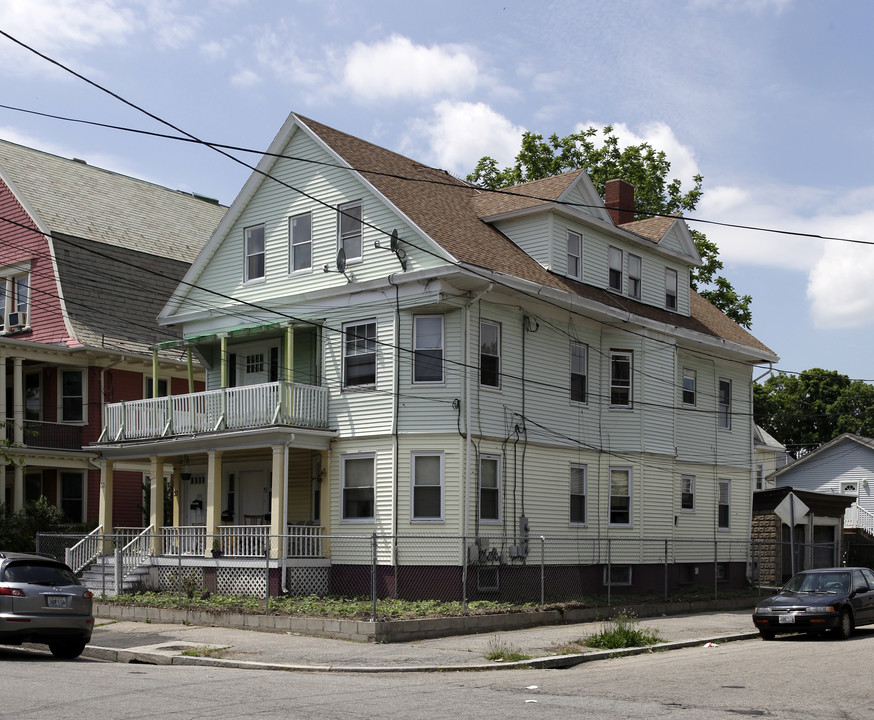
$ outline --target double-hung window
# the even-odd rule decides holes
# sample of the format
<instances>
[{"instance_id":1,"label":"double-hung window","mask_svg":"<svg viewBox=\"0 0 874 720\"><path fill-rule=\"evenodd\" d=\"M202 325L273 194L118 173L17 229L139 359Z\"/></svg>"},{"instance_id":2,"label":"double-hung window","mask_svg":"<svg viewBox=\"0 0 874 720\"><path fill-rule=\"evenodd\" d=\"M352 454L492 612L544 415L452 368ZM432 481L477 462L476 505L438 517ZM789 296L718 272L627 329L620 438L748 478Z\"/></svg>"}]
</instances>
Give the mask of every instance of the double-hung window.
<instances>
[{"instance_id":1,"label":"double-hung window","mask_svg":"<svg viewBox=\"0 0 874 720\"><path fill-rule=\"evenodd\" d=\"M0 332L14 332L29 326L29 289L30 277L28 272L20 272L18 269L9 275L0 274Z\"/></svg>"},{"instance_id":2,"label":"double-hung window","mask_svg":"<svg viewBox=\"0 0 874 720\"><path fill-rule=\"evenodd\" d=\"M444 355L444 329L443 316L415 316L413 334L413 383L442 383L444 379L443 361Z\"/></svg>"},{"instance_id":3,"label":"double-hung window","mask_svg":"<svg viewBox=\"0 0 874 720\"><path fill-rule=\"evenodd\" d=\"M582 239L581 234L568 230L567 237L567 275L577 279L581 279L581 261Z\"/></svg>"},{"instance_id":4,"label":"double-hung window","mask_svg":"<svg viewBox=\"0 0 874 720\"><path fill-rule=\"evenodd\" d=\"M610 355L610 404L614 407L623 407L630 408L632 404L632 370L633 352L627 351L611 350Z\"/></svg>"},{"instance_id":5,"label":"double-hung window","mask_svg":"<svg viewBox=\"0 0 874 720\"><path fill-rule=\"evenodd\" d=\"M344 325L343 332L343 388L349 388L367 386L372 386L376 384L376 321Z\"/></svg>"},{"instance_id":6,"label":"double-hung window","mask_svg":"<svg viewBox=\"0 0 874 720\"><path fill-rule=\"evenodd\" d=\"M720 429L731 429L731 381L720 377L718 389L718 407L717 411L718 425Z\"/></svg>"},{"instance_id":7,"label":"double-hung window","mask_svg":"<svg viewBox=\"0 0 874 720\"><path fill-rule=\"evenodd\" d=\"M609 509L609 526L632 526L632 506L631 502L632 480L632 473L631 468L610 468Z\"/></svg>"},{"instance_id":8,"label":"double-hung window","mask_svg":"<svg viewBox=\"0 0 874 720\"><path fill-rule=\"evenodd\" d=\"M501 490L501 480L500 457L483 455L480 459L479 470L480 492L479 515L482 522L499 522L501 518L500 512Z\"/></svg>"},{"instance_id":9,"label":"double-hung window","mask_svg":"<svg viewBox=\"0 0 874 720\"><path fill-rule=\"evenodd\" d=\"M307 213L289 218L289 235L291 239L290 258L291 265L290 272L296 272L311 269L312 263L312 213Z\"/></svg>"},{"instance_id":10,"label":"double-hung window","mask_svg":"<svg viewBox=\"0 0 874 720\"><path fill-rule=\"evenodd\" d=\"M570 506L569 510L570 514L570 523L573 525L585 525L587 522L587 514L586 499L587 469L586 465L571 465L570 470L570 489L569 498Z\"/></svg>"},{"instance_id":11,"label":"double-hung window","mask_svg":"<svg viewBox=\"0 0 874 720\"><path fill-rule=\"evenodd\" d=\"M696 394L697 374L695 370L687 369L684 368L683 373L682 396L682 401L683 405L696 406Z\"/></svg>"},{"instance_id":12,"label":"double-hung window","mask_svg":"<svg viewBox=\"0 0 874 720\"><path fill-rule=\"evenodd\" d=\"M677 296L678 290L678 279L677 270L670 268L665 268L665 307L670 310L676 310L678 306Z\"/></svg>"},{"instance_id":13,"label":"double-hung window","mask_svg":"<svg viewBox=\"0 0 874 720\"><path fill-rule=\"evenodd\" d=\"M691 475L683 475L681 478L681 510L689 512L694 511L695 507L695 477Z\"/></svg>"},{"instance_id":14,"label":"double-hung window","mask_svg":"<svg viewBox=\"0 0 874 720\"><path fill-rule=\"evenodd\" d=\"M411 521L443 521L443 453L412 453Z\"/></svg>"},{"instance_id":15,"label":"double-hung window","mask_svg":"<svg viewBox=\"0 0 874 720\"><path fill-rule=\"evenodd\" d=\"M731 481L727 479L720 479L718 482L718 521L717 523L718 529L725 530L730 529L730 489Z\"/></svg>"},{"instance_id":16,"label":"double-hung window","mask_svg":"<svg viewBox=\"0 0 874 720\"><path fill-rule=\"evenodd\" d=\"M756 464L755 486L755 490L764 490L764 468L763 464Z\"/></svg>"},{"instance_id":17,"label":"double-hung window","mask_svg":"<svg viewBox=\"0 0 874 720\"><path fill-rule=\"evenodd\" d=\"M622 292L623 268L623 251L617 247L609 246L609 267L608 284L610 289Z\"/></svg>"},{"instance_id":18,"label":"double-hung window","mask_svg":"<svg viewBox=\"0 0 874 720\"><path fill-rule=\"evenodd\" d=\"M581 343L571 342L570 349L570 398L572 402L584 403L587 402L587 346Z\"/></svg>"},{"instance_id":19,"label":"double-hung window","mask_svg":"<svg viewBox=\"0 0 874 720\"><path fill-rule=\"evenodd\" d=\"M642 261L640 257L629 253L628 258L628 296L637 299L641 299L641 287Z\"/></svg>"},{"instance_id":20,"label":"double-hung window","mask_svg":"<svg viewBox=\"0 0 874 720\"><path fill-rule=\"evenodd\" d=\"M342 519L346 521L370 521L374 518L375 496L375 454L353 454L342 457L341 468L342 508Z\"/></svg>"},{"instance_id":21,"label":"double-hung window","mask_svg":"<svg viewBox=\"0 0 874 720\"><path fill-rule=\"evenodd\" d=\"M244 231L245 272L244 281L250 281L264 278L265 274L265 233L264 224L248 227Z\"/></svg>"},{"instance_id":22,"label":"double-hung window","mask_svg":"<svg viewBox=\"0 0 874 720\"><path fill-rule=\"evenodd\" d=\"M500 363L500 353L501 329L499 324L493 322L483 321L480 325L480 384L484 386L499 388L501 372Z\"/></svg>"},{"instance_id":23,"label":"double-hung window","mask_svg":"<svg viewBox=\"0 0 874 720\"><path fill-rule=\"evenodd\" d=\"M349 203L338 206L338 223L339 229L338 248L343 250L347 260L356 260L362 258L362 209L360 201Z\"/></svg>"},{"instance_id":24,"label":"double-hung window","mask_svg":"<svg viewBox=\"0 0 874 720\"><path fill-rule=\"evenodd\" d=\"M59 371L60 389L60 396L59 400L60 410L59 416L62 423L77 423L85 421L85 404L86 392L84 370L65 369Z\"/></svg>"}]
</instances>

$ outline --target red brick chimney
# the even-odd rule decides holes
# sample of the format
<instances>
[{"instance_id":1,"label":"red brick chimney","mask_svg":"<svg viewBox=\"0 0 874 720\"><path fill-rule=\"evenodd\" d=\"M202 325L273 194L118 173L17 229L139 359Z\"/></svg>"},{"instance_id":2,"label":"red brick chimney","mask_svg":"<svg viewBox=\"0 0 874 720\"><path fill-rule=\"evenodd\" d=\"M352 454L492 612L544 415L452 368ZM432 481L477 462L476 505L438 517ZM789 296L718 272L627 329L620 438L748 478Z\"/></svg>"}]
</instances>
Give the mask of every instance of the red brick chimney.
<instances>
[{"instance_id":1,"label":"red brick chimney","mask_svg":"<svg viewBox=\"0 0 874 720\"><path fill-rule=\"evenodd\" d=\"M634 186L622 179L613 179L606 182L605 191L605 205L616 225L621 225L634 220Z\"/></svg>"}]
</instances>

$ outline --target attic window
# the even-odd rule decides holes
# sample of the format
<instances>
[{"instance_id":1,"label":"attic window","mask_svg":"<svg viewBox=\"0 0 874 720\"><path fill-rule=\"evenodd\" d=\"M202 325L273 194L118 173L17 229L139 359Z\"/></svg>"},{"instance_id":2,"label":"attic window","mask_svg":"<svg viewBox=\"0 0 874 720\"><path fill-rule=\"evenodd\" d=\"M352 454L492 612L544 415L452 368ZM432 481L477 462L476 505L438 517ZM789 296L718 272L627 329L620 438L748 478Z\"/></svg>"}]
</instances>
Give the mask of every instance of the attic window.
<instances>
[{"instance_id":1,"label":"attic window","mask_svg":"<svg viewBox=\"0 0 874 720\"><path fill-rule=\"evenodd\" d=\"M611 246L609 249L609 288L621 292L622 290L623 268L623 250Z\"/></svg>"},{"instance_id":2,"label":"attic window","mask_svg":"<svg viewBox=\"0 0 874 720\"><path fill-rule=\"evenodd\" d=\"M569 230L567 234L567 272L568 276L579 279L581 278L581 247L582 239L580 234Z\"/></svg>"},{"instance_id":3,"label":"attic window","mask_svg":"<svg viewBox=\"0 0 874 720\"><path fill-rule=\"evenodd\" d=\"M362 258L362 210L360 201L338 206L338 224L339 228L338 249L343 249L347 260L353 260Z\"/></svg>"},{"instance_id":4,"label":"attic window","mask_svg":"<svg viewBox=\"0 0 874 720\"><path fill-rule=\"evenodd\" d=\"M677 310L677 295L678 283L677 270L670 268L665 268L665 307L670 310Z\"/></svg>"}]
</instances>

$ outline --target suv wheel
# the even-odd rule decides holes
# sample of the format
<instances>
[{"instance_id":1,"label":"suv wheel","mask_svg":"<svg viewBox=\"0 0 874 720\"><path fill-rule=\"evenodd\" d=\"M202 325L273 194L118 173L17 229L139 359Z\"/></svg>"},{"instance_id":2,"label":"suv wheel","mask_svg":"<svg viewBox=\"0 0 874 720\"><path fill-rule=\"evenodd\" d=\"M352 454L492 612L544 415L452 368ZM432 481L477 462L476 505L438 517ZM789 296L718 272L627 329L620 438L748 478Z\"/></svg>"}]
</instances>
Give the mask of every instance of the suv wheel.
<instances>
[{"instance_id":1,"label":"suv wheel","mask_svg":"<svg viewBox=\"0 0 874 720\"><path fill-rule=\"evenodd\" d=\"M49 648L54 657L61 659L73 659L79 657L87 644L82 641L65 641L63 642L57 642L49 643Z\"/></svg>"}]
</instances>

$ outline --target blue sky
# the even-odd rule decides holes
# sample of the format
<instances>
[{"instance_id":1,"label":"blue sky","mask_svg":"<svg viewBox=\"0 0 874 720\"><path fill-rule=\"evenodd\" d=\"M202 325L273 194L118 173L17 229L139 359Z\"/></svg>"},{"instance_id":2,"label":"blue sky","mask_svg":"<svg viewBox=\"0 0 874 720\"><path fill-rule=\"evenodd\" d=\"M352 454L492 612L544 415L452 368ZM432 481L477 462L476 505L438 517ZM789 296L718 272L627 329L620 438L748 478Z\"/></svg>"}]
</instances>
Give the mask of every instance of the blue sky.
<instances>
[{"instance_id":1,"label":"blue sky","mask_svg":"<svg viewBox=\"0 0 874 720\"><path fill-rule=\"evenodd\" d=\"M425 1L237 0L5 0L0 6L0 29L154 114L205 140L256 149L266 148L290 110L463 176L486 154L510 164L523 131L563 135L589 125L613 124L628 143L646 140L668 154L674 174L688 185L696 171L704 175L704 195L693 218L874 242L874 57L868 36L874 24L874 4L864 0L720 0L532 2L528 0ZM779 367L793 372L818 366L873 380L874 246L692 224L719 245L726 272L739 291L753 295L753 332L782 357ZM204 147L34 116L0 107L0 137L166 185L232 202L249 171ZM161 132L164 126L0 36L0 102L7 106Z\"/></svg>"}]
</instances>

